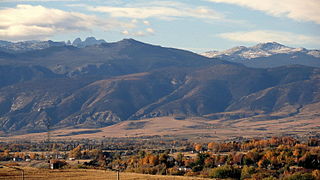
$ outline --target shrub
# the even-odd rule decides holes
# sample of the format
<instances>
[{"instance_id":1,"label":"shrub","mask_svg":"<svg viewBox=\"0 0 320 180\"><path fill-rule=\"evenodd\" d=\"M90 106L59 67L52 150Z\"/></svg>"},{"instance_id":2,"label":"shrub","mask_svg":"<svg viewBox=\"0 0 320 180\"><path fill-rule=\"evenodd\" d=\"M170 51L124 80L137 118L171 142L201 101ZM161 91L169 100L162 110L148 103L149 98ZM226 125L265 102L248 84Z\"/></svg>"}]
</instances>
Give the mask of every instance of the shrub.
<instances>
[{"instance_id":1,"label":"shrub","mask_svg":"<svg viewBox=\"0 0 320 180\"><path fill-rule=\"evenodd\" d=\"M6 164L6 166L11 166L9 167L16 166L21 166L17 163L13 162Z\"/></svg>"},{"instance_id":2,"label":"shrub","mask_svg":"<svg viewBox=\"0 0 320 180\"><path fill-rule=\"evenodd\" d=\"M241 175L241 170L230 165L227 165L223 166L212 169L210 173L209 174L210 177L215 178L235 178L239 179Z\"/></svg>"},{"instance_id":3,"label":"shrub","mask_svg":"<svg viewBox=\"0 0 320 180\"><path fill-rule=\"evenodd\" d=\"M192 166L192 171L195 172L200 172L203 168L203 166L197 165L193 167Z\"/></svg>"},{"instance_id":4,"label":"shrub","mask_svg":"<svg viewBox=\"0 0 320 180\"><path fill-rule=\"evenodd\" d=\"M269 177L262 179L265 180L276 180L278 179L272 176L269 176Z\"/></svg>"},{"instance_id":5,"label":"shrub","mask_svg":"<svg viewBox=\"0 0 320 180\"><path fill-rule=\"evenodd\" d=\"M253 166L244 166L241 172L241 179L250 178L252 174L254 174L256 170L255 169Z\"/></svg>"},{"instance_id":6,"label":"shrub","mask_svg":"<svg viewBox=\"0 0 320 180\"><path fill-rule=\"evenodd\" d=\"M79 164L75 167L78 169L87 169L88 167L87 166L82 164Z\"/></svg>"},{"instance_id":7,"label":"shrub","mask_svg":"<svg viewBox=\"0 0 320 180\"><path fill-rule=\"evenodd\" d=\"M317 177L318 178L320 178L320 170L314 170L313 172L312 170L312 174L316 180Z\"/></svg>"},{"instance_id":8,"label":"shrub","mask_svg":"<svg viewBox=\"0 0 320 180\"><path fill-rule=\"evenodd\" d=\"M188 176L197 176L201 173L198 172L188 171L183 175Z\"/></svg>"},{"instance_id":9,"label":"shrub","mask_svg":"<svg viewBox=\"0 0 320 180\"><path fill-rule=\"evenodd\" d=\"M305 174L301 173L296 173L288 177L284 178L284 180L316 180L312 174L310 173L303 173Z\"/></svg>"},{"instance_id":10,"label":"shrub","mask_svg":"<svg viewBox=\"0 0 320 180\"><path fill-rule=\"evenodd\" d=\"M184 175L184 172L183 171L179 171L177 167L172 167L174 168L168 168L167 170L167 174L172 175Z\"/></svg>"}]
</instances>

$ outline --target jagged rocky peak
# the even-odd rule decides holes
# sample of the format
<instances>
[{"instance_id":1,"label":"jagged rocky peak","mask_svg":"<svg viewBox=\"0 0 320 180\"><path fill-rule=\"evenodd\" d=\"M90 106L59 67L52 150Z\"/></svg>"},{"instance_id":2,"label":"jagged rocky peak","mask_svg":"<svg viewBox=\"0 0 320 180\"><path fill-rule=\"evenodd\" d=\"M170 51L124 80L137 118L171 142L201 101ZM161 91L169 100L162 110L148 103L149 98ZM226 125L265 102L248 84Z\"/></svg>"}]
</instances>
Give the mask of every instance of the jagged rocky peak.
<instances>
[{"instance_id":1,"label":"jagged rocky peak","mask_svg":"<svg viewBox=\"0 0 320 180\"><path fill-rule=\"evenodd\" d=\"M69 39L66 43L66 45L72 45L71 41Z\"/></svg>"},{"instance_id":2,"label":"jagged rocky peak","mask_svg":"<svg viewBox=\"0 0 320 180\"><path fill-rule=\"evenodd\" d=\"M82 43L82 42L81 38L77 38L73 41L72 45L77 45Z\"/></svg>"},{"instance_id":3,"label":"jagged rocky peak","mask_svg":"<svg viewBox=\"0 0 320 180\"><path fill-rule=\"evenodd\" d=\"M106 41L102 39L98 40L94 37L88 37L83 41L82 42L81 38L77 38L73 41L72 45L80 48L86 47L88 46L99 45L103 43L106 43Z\"/></svg>"},{"instance_id":4,"label":"jagged rocky peak","mask_svg":"<svg viewBox=\"0 0 320 180\"><path fill-rule=\"evenodd\" d=\"M98 40L94 37L87 37L84 42L89 43L93 43L97 41Z\"/></svg>"}]
</instances>

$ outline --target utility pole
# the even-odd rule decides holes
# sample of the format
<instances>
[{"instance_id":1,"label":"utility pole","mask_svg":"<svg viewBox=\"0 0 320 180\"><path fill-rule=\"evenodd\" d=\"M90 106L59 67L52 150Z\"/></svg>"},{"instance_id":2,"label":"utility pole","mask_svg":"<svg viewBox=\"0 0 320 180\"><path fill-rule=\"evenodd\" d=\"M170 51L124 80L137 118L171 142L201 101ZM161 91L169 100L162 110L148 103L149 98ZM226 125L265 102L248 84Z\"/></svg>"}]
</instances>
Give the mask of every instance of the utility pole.
<instances>
[{"instance_id":1,"label":"utility pole","mask_svg":"<svg viewBox=\"0 0 320 180\"><path fill-rule=\"evenodd\" d=\"M21 169L22 175L22 180L24 180L24 170Z\"/></svg>"},{"instance_id":2,"label":"utility pole","mask_svg":"<svg viewBox=\"0 0 320 180\"><path fill-rule=\"evenodd\" d=\"M117 180L120 180L120 164L118 161L117 167L116 165L115 169L117 173Z\"/></svg>"},{"instance_id":3,"label":"utility pole","mask_svg":"<svg viewBox=\"0 0 320 180\"><path fill-rule=\"evenodd\" d=\"M47 143L46 141L47 145L47 152L48 164L49 168L51 168L50 166L51 154L52 150L50 140L51 142L51 137L50 128L51 130L50 122L50 118L48 114L47 109L40 109L44 112L42 113L45 113L45 118L46 118L45 120L47 132L47 141L46 139Z\"/></svg>"},{"instance_id":4,"label":"utility pole","mask_svg":"<svg viewBox=\"0 0 320 180\"><path fill-rule=\"evenodd\" d=\"M48 150L48 155L49 155L51 150L52 150L50 146L50 135L51 137L50 128L50 120L48 116L46 119L47 136L47 140Z\"/></svg>"},{"instance_id":5,"label":"utility pole","mask_svg":"<svg viewBox=\"0 0 320 180\"><path fill-rule=\"evenodd\" d=\"M117 171L117 180L120 180L119 169Z\"/></svg>"}]
</instances>

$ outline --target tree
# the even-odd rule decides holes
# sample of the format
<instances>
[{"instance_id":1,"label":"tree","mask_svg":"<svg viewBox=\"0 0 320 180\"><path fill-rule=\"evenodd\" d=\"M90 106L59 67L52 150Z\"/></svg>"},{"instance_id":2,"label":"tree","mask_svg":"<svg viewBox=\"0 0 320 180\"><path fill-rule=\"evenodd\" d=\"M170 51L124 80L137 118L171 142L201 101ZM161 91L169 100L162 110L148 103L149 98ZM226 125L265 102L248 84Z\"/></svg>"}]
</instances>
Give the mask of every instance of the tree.
<instances>
[{"instance_id":1,"label":"tree","mask_svg":"<svg viewBox=\"0 0 320 180\"><path fill-rule=\"evenodd\" d=\"M240 153L236 153L238 154L233 155L233 163L236 164L241 165L243 160L244 154Z\"/></svg>"},{"instance_id":2,"label":"tree","mask_svg":"<svg viewBox=\"0 0 320 180\"><path fill-rule=\"evenodd\" d=\"M36 154L34 153L30 153L29 155L31 160L32 158L33 160L36 159Z\"/></svg>"},{"instance_id":3,"label":"tree","mask_svg":"<svg viewBox=\"0 0 320 180\"><path fill-rule=\"evenodd\" d=\"M195 151L198 151L202 150L202 145L200 144L195 144L194 147Z\"/></svg>"},{"instance_id":4,"label":"tree","mask_svg":"<svg viewBox=\"0 0 320 180\"><path fill-rule=\"evenodd\" d=\"M176 159L177 162L179 166L183 165L183 159L184 155L182 153L178 153Z\"/></svg>"},{"instance_id":5,"label":"tree","mask_svg":"<svg viewBox=\"0 0 320 180\"><path fill-rule=\"evenodd\" d=\"M300 156L300 150L299 149L295 149L293 152L293 156L298 157Z\"/></svg>"},{"instance_id":6,"label":"tree","mask_svg":"<svg viewBox=\"0 0 320 180\"><path fill-rule=\"evenodd\" d=\"M5 157L10 157L10 151L8 150L4 150L3 155Z\"/></svg>"},{"instance_id":7,"label":"tree","mask_svg":"<svg viewBox=\"0 0 320 180\"><path fill-rule=\"evenodd\" d=\"M165 153L161 153L163 154L160 154L159 159L160 164L166 164L167 166L168 162L169 161L167 161L169 157L169 155Z\"/></svg>"},{"instance_id":8,"label":"tree","mask_svg":"<svg viewBox=\"0 0 320 180\"><path fill-rule=\"evenodd\" d=\"M202 170L205 163L205 159L209 157L209 155L205 153L198 153L195 161L195 166L191 169L195 172L197 172Z\"/></svg>"},{"instance_id":9,"label":"tree","mask_svg":"<svg viewBox=\"0 0 320 180\"><path fill-rule=\"evenodd\" d=\"M81 147L79 144L78 146L69 152L69 157L72 158L79 159L81 156Z\"/></svg>"},{"instance_id":10,"label":"tree","mask_svg":"<svg viewBox=\"0 0 320 180\"><path fill-rule=\"evenodd\" d=\"M204 166L208 168L212 168L215 167L215 159L212 157L207 157L204 161Z\"/></svg>"},{"instance_id":11,"label":"tree","mask_svg":"<svg viewBox=\"0 0 320 180\"><path fill-rule=\"evenodd\" d=\"M194 160L195 159L188 159L184 160L184 165L187 167L193 167L195 165Z\"/></svg>"},{"instance_id":12,"label":"tree","mask_svg":"<svg viewBox=\"0 0 320 180\"><path fill-rule=\"evenodd\" d=\"M210 156L206 153L198 153L197 156L195 163L199 165L203 165L206 158Z\"/></svg>"},{"instance_id":13,"label":"tree","mask_svg":"<svg viewBox=\"0 0 320 180\"><path fill-rule=\"evenodd\" d=\"M0 160L9 160L10 158L10 154L9 150L4 150L4 152L2 153L0 153Z\"/></svg>"},{"instance_id":14,"label":"tree","mask_svg":"<svg viewBox=\"0 0 320 180\"><path fill-rule=\"evenodd\" d=\"M220 164L225 164L227 160L227 156L223 155L221 156L217 156L216 163L222 165Z\"/></svg>"},{"instance_id":15,"label":"tree","mask_svg":"<svg viewBox=\"0 0 320 180\"><path fill-rule=\"evenodd\" d=\"M261 160L257 163L260 168L267 168L270 163L271 162L267 159L263 159Z\"/></svg>"},{"instance_id":16,"label":"tree","mask_svg":"<svg viewBox=\"0 0 320 180\"><path fill-rule=\"evenodd\" d=\"M92 150L88 152L89 157L92 158L96 159L101 157L102 155L103 157L103 154L101 150L96 149L92 149Z\"/></svg>"},{"instance_id":17,"label":"tree","mask_svg":"<svg viewBox=\"0 0 320 180\"><path fill-rule=\"evenodd\" d=\"M219 144L214 142L210 142L209 144L208 142L208 149L216 153L217 152L219 151Z\"/></svg>"},{"instance_id":18,"label":"tree","mask_svg":"<svg viewBox=\"0 0 320 180\"><path fill-rule=\"evenodd\" d=\"M311 137L308 141L308 146L320 146L320 139L312 138Z\"/></svg>"},{"instance_id":19,"label":"tree","mask_svg":"<svg viewBox=\"0 0 320 180\"><path fill-rule=\"evenodd\" d=\"M308 153L307 153L299 159L298 164L300 166L304 167L308 169L320 169L320 155Z\"/></svg>"},{"instance_id":20,"label":"tree","mask_svg":"<svg viewBox=\"0 0 320 180\"><path fill-rule=\"evenodd\" d=\"M316 178L320 178L320 170L317 169L312 171L312 175L316 180Z\"/></svg>"},{"instance_id":21,"label":"tree","mask_svg":"<svg viewBox=\"0 0 320 180\"><path fill-rule=\"evenodd\" d=\"M154 166L158 164L159 160L160 159L156 156L152 154L149 154L145 156L142 160L142 165L149 165Z\"/></svg>"},{"instance_id":22,"label":"tree","mask_svg":"<svg viewBox=\"0 0 320 180\"><path fill-rule=\"evenodd\" d=\"M43 153L41 153L40 158L40 159L44 160L42 159L45 159L45 154Z\"/></svg>"},{"instance_id":23,"label":"tree","mask_svg":"<svg viewBox=\"0 0 320 180\"><path fill-rule=\"evenodd\" d=\"M251 150L253 151L248 152L245 156L243 160L245 165L250 165L256 162L260 159L260 155L259 154L256 150Z\"/></svg>"},{"instance_id":24,"label":"tree","mask_svg":"<svg viewBox=\"0 0 320 180\"><path fill-rule=\"evenodd\" d=\"M274 157L274 152L270 150L266 152L264 156L265 159L271 160L272 157Z\"/></svg>"},{"instance_id":25,"label":"tree","mask_svg":"<svg viewBox=\"0 0 320 180\"><path fill-rule=\"evenodd\" d=\"M138 154L140 158L144 158L146 154L146 152L142 150L141 149L138 153Z\"/></svg>"}]
</instances>

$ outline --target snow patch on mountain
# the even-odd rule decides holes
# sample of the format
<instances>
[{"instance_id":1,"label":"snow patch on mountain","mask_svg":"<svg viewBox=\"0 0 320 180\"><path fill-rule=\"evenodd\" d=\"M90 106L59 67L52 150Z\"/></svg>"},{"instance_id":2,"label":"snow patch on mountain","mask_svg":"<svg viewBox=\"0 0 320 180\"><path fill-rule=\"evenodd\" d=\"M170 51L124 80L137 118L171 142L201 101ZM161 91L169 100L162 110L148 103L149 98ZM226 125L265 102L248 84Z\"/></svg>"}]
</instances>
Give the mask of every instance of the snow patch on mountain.
<instances>
[{"instance_id":1,"label":"snow patch on mountain","mask_svg":"<svg viewBox=\"0 0 320 180\"><path fill-rule=\"evenodd\" d=\"M67 46L72 46L80 48L83 48L88 46L99 45L103 43L106 43L106 41L102 39L100 40L95 39L97 38L91 37L87 37L83 42L80 38L76 38L72 43L69 39L67 42L61 41L63 42L55 42L50 40L46 41L34 41L36 40L30 41L12 42L0 40L0 51L9 52L25 52L34 50L38 50L45 49L50 47Z\"/></svg>"},{"instance_id":2,"label":"snow patch on mountain","mask_svg":"<svg viewBox=\"0 0 320 180\"><path fill-rule=\"evenodd\" d=\"M34 41L28 41L14 42L4 41L0 41L0 49L4 51L10 52L14 51L15 52L24 52L34 50L38 50L45 49L50 47L59 46L64 46L66 45L65 42L55 42L50 40L48 41L38 41L32 40Z\"/></svg>"},{"instance_id":3,"label":"snow patch on mountain","mask_svg":"<svg viewBox=\"0 0 320 180\"><path fill-rule=\"evenodd\" d=\"M202 55L211 58L223 58L231 60L242 59L252 59L262 57L266 57L271 56L277 54L285 54L304 53L314 57L319 58L320 56L320 51L318 50L308 50L304 48L294 48L286 46L283 45L276 42L269 42L267 43L261 43L251 47L240 46L232 48L227 50L221 51L210 51L202 53L200 54Z\"/></svg>"}]
</instances>

